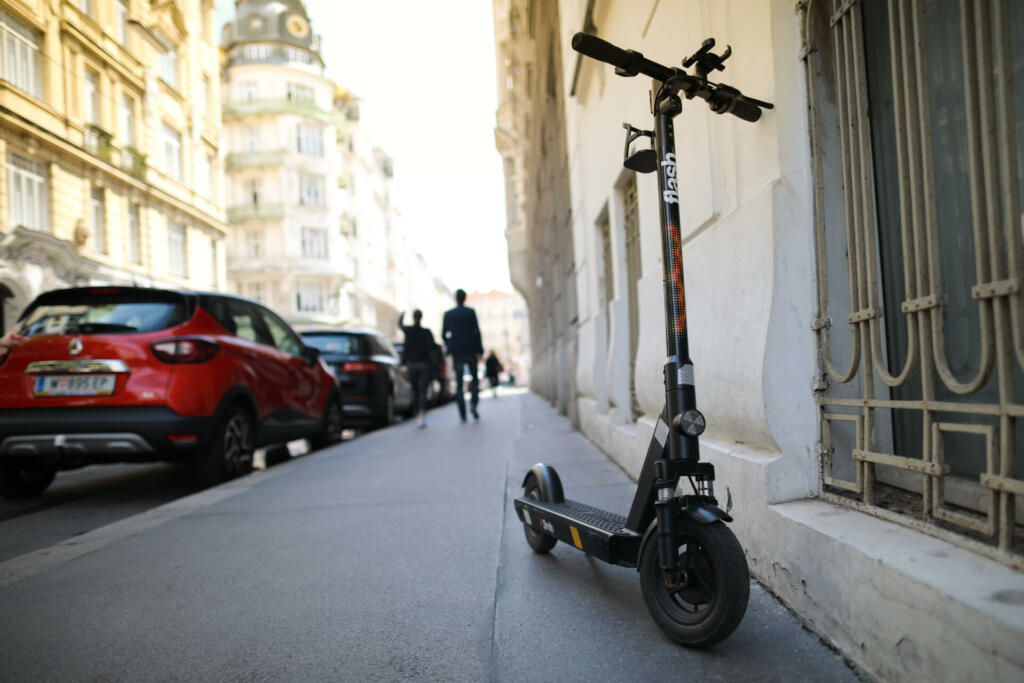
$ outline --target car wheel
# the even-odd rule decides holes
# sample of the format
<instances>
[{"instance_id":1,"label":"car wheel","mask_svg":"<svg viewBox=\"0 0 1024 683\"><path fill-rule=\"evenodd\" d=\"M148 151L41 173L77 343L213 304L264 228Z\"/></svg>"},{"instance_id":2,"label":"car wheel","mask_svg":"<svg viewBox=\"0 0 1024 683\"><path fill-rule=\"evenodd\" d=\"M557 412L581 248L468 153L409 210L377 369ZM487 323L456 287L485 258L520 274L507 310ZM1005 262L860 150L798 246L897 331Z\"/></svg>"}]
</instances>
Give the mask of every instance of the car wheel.
<instances>
[{"instance_id":1,"label":"car wheel","mask_svg":"<svg viewBox=\"0 0 1024 683\"><path fill-rule=\"evenodd\" d=\"M0 466L0 497L9 498L22 498L40 495L52 482L56 474L56 469L48 467L25 467L14 463Z\"/></svg>"},{"instance_id":2,"label":"car wheel","mask_svg":"<svg viewBox=\"0 0 1024 683\"><path fill-rule=\"evenodd\" d=\"M254 430L253 421L249 413L243 406L237 404L230 406L218 424L208 448L196 456L195 469L200 485L209 486L251 472L254 446Z\"/></svg>"},{"instance_id":3,"label":"car wheel","mask_svg":"<svg viewBox=\"0 0 1024 683\"><path fill-rule=\"evenodd\" d=\"M377 427L386 427L394 424L396 420L394 400L393 394L390 391L386 397L384 408L381 415L377 418Z\"/></svg>"},{"instance_id":4,"label":"car wheel","mask_svg":"<svg viewBox=\"0 0 1024 683\"><path fill-rule=\"evenodd\" d=\"M320 449L337 443L342 440L343 422L343 416L340 402L337 397L331 397L328 401L323 418L321 431L311 439L311 444L314 449Z\"/></svg>"}]
</instances>

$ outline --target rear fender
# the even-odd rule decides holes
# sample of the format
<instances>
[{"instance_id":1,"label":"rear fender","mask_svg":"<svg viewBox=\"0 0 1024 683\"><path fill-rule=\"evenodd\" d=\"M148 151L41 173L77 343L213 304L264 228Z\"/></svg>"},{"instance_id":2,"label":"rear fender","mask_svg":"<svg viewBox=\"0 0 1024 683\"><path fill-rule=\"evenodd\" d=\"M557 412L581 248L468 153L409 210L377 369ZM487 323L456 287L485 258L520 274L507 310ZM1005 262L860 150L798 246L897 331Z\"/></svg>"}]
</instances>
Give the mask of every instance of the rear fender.
<instances>
[{"instance_id":1,"label":"rear fender","mask_svg":"<svg viewBox=\"0 0 1024 683\"><path fill-rule=\"evenodd\" d=\"M558 503L564 502L564 495L562 485L559 476L553 467L546 465L542 463L538 463L531 468L525 476L521 486L525 486L531 475L537 478L543 501Z\"/></svg>"}]
</instances>

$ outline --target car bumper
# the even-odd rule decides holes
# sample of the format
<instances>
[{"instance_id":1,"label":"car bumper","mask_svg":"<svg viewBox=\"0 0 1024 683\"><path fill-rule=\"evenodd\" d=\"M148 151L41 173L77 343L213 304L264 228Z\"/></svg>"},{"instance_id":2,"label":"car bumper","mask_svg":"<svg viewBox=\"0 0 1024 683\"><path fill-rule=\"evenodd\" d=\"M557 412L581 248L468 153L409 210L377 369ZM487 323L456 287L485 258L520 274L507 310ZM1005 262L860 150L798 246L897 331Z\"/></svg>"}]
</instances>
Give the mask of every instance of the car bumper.
<instances>
[{"instance_id":1,"label":"car bumper","mask_svg":"<svg viewBox=\"0 0 1024 683\"><path fill-rule=\"evenodd\" d=\"M0 458L27 461L63 468L75 467L93 463L122 462L143 462L186 459L207 443L213 428L213 418L182 416L169 408L160 406L127 406L123 407L104 407L7 409L0 412Z\"/></svg>"}]
</instances>

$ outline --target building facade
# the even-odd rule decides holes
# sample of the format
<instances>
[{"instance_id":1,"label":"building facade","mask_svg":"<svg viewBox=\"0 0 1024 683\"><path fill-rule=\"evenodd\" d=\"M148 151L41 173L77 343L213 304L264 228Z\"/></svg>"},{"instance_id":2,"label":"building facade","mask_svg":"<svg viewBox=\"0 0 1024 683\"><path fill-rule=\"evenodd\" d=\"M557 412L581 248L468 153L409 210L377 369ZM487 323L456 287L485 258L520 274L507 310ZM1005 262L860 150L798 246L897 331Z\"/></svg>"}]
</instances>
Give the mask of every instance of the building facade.
<instances>
[{"instance_id":1,"label":"building facade","mask_svg":"<svg viewBox=\"0 0 1024 683\"><path fill-rule=\"evenodd\" d=\"M1024 446L1016 424L1024 414L1019 290L1024 264L1020 227L1024 61L1019 58L1024 7L1004 0L949 3L828 0L646 0L494 0L500 92L505 92L497 134L512 194L508 236L513 281L530 303L531 322L549 308L554 289L543 292L540 314L533 292L545 263L571 263L559 286L576 292L575 363L543 367L570 377L533 378L532 386L558 405L565 399L553 388L573 381L580 429L636 477L663 403L663 277L656 177L623 169L621 121L649 129L649 79L617 77L612 67L577 56L568 45L581 29L673 67L711 36L734 49L719 80L776 105L755 124L712 113L702 101L686 101L675 123L689 337L699 405L709 421L700 453L716 465L720 493L734 502L735 529L754 575L851 659L882 680L1021 678L1024 580ZM559 244L551 223L529 209L539 204L571 206L571 242ZM560 148L567 150L567 189L538 183ZM550 339L530 324L536 355Z\"/></svg>"},{"instance_id":2,"label":"building facade","mask_svg":"<svg viewBox=\"0 0 1024 683\"><path fill-rule=\"evenodd\" d=\"M214 38L215 9L212 0L174 0L156 5L140 0L3 0L0 4L0 328L0 334L8 330L21 310L40 292L65 286L110 283L217 290L225 285L223 212L218 184L220 110L217 51Z\"/></svg>"},{"instance_id":3,"label":"building facade","mask_svg":"<svg viewBox=\"0 0 1024 683\"><path fill-rule=\"evenodd\" d=\"M230 228L228 268L232 289L275 309L291 322L337 323L351 316L342 294L355 275L353 251L343 205L346 170L340 148L346 144L348 122L346 97L325 74L317 36L301 1L244 0L236 4L236 17L223 28L222 44L226 54L223 93L227 217Z\"/></svg>"},{"instance_id":4,"label":"building facade","mask_svg":"<svg viewBox=\"0 0 1024 683\"><path fill-rule=\"evenodd\" d=\"M558 95L563 89L562 59L563 41L546 28L559 22L557 3L521 3L495 2L496 60L499 87L495 142L504 164L510 277L514 286L528 303L531 357L530 386L551 399L556 408L578 426L577 377L577 291L572 278L577 266L569 186L569 162L565 133L565 101Z\"/></svg>"},{"instance_id":5,"label":"building facade","mask_svg":"<svg viewBox=\"0 0 1024 683\"><path fill-rule=\"evenodd\" d=\"M493 351L506 369L514 372L517 382L526 381L525 370L531 366L529 339L529 326L528 311L525 300L517 293L512 293L496 290L483 292L472 292L467 295L467 305L473 308L476 312L480 328L485 355Z\"/></svg>"}]
</instances>

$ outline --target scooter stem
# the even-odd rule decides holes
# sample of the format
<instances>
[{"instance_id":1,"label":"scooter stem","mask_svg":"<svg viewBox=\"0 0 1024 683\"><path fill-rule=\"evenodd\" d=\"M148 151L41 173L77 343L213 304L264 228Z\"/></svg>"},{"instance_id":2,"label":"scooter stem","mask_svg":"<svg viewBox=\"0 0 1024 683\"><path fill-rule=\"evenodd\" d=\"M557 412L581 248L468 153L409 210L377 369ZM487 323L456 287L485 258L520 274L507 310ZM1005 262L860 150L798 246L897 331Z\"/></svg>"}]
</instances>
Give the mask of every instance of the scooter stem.
<instances>
[{"instance_id":1,"label":"scooter stem","mask_svg":"<svg viewBox=\"0 0 1024 683\"><path fill-rule=\"evenodd\" d=\"M678 177L675 150L673 118L683 111L680 97L672 91L662 91L654 102L655 124L655 144L659 160L658 178L661 201L659 206L662 235L667 359L664 369L664 379L670 429L666 446L669 460L699 461L698 437L685 436L678 427L680 418L688 411L696 408L692 361L689 357L683 264L681 244Z\"/></svg>"}]
</instances>

